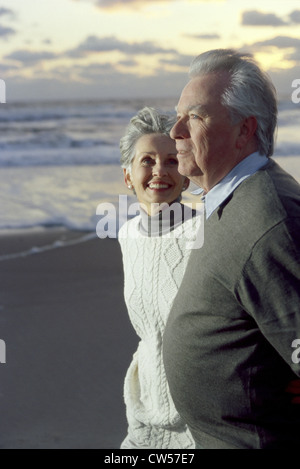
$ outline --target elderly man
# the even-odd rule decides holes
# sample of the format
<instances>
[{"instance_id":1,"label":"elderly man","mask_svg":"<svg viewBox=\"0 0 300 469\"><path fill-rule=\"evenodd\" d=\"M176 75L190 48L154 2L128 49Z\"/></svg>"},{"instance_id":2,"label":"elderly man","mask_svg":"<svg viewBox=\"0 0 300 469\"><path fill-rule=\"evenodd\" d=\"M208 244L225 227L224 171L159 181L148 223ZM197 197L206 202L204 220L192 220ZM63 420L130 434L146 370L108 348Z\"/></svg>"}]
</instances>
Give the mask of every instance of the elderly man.
<instances>
[{"instance_id":1,"label":"elderly man","mask_svg":"<svg viewBox=\"0 0 300 469\"><path fill-rule=\"evenodd\" d=\"M288 384L300 376L300 365L293 354L300 338L300 185L272 159L277 116L276 93L270 80L250 57L231 50L214 50L200 55L193 61L190 71L190 80L183 90L177 108L177 121L170 134L176 141L180 172L202 188L206 214L203 248L193 251L167 323L164 338L164 361L171 393L178 411L187 423L199 448L214 449L283 449L296 447L300 442L300 405L293 405L291 396L287 391Z\"/></svg>"}]
</instances>

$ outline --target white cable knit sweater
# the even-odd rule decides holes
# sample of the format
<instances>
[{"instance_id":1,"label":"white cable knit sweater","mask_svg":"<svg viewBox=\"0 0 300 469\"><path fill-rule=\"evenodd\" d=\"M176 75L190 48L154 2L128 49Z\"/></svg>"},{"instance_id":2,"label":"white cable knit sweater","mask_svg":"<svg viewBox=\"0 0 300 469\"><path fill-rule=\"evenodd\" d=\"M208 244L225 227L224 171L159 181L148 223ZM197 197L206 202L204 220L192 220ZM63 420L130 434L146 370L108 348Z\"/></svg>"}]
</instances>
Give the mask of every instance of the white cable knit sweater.
<instances>
[{"instance_id":1,"label":"white cable knit sweater","mask_svg":"<svg viewBox=\"0 0 300 469\"><path fill-rule=\"evenodd\" d=\"M190 219L181 224L168 234L160 237L150 237L142 235L139 228L141 220L140 214L124 224L119 231L119 239L123 257L125 286L124 290L125 300L133 327L141 340L125 377L124 394L128 424L128 434L121 446L122 449L133 448L169 449L194 448L194 443L191 434L175 409L169 390L164 369L162 354L162 339L168 315L182 279L191 250L187 248L188 241L195 238L195 229L198 217Z\"/></svg>"}]
</instances>

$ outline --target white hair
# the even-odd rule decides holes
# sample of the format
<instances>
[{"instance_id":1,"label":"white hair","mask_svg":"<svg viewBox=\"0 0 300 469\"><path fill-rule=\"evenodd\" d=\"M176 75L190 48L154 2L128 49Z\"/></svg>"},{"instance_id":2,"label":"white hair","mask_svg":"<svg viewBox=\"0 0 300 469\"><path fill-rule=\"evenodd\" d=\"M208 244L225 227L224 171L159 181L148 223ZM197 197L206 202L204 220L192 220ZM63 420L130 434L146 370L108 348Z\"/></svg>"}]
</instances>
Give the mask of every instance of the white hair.
<instances>
[{"instance_id":1,"label":"white hair","mask_svg":"<svg viewBox=\"0 0 300 469\"><path fill-rule=\"evenodd\" d=\"M124 136L120 140L121 162L121 166L129 171L130 171L132 161L135 155L135 147L138 140L143 136L147 134L162 134L168 136L170 135L170 131L175 122L175 116L174 118L164 114L160 114L157 110L151 107L145 107L136 114L132 119L131 119Z\"/></svg>"},{"instance_id":2,"label":"white hair","mask_svg":"<svg viewBox=\"0 0 300 469\"><path fill-rule=\"evenodd\" d=\"M233 124L246 117L254 116L257 121L257 127L255 135L257 140L259 153L263 155L269 156L273 155L275 132L277 125L277 101L276 90L269 76L260 69L250 54L239 53L231 49L216 49L201 54L194 59L191 64L189 74L191 78L211 73L215 73L224 71L229 73L230 79L229 84L225 89L221 97L221 102L228 110Z\"/></svg>"}]
</instances>

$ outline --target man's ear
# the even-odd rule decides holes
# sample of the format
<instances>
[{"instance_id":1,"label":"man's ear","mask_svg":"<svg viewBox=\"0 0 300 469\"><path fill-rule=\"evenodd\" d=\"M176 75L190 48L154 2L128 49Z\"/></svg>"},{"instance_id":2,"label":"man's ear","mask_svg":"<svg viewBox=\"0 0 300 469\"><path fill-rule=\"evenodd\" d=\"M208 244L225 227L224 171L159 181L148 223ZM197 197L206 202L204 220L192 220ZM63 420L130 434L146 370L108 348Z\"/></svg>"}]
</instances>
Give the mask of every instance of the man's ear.
<instances>
[{"instance_id":1,"label":"man's ear","mask_svg":"<svg viewBox=\"0 0 300 469\"><path fill-rule=\"evenodd\" d=\"M249 117L244 119L243 119L240 124L239 129L239 134L237 138L236 144L237 148L244 148L248 143L254 136L257 128L257 121L256 117L252 116Z\"/></svg>"},{"instance_id":2,"label":"man's ear","mask_svg":"<svg viewBox=\"0 0 300 469\"><path fill-rule=\"evenodd\" d=\"M123 168L124 180L125 183L128 188L131 186L132 187L131 175L130 174L127 169Z\"/></svg>"},{"instance_id":3,"label":"man's ear","mask_svg":"<svg viewBox=\"0 0 300 469\"><path fill-rule=\"evenodd\" d=\"M187 190L190 184L190 182L189 178L185 177L184 180L183 186L183 190Z\"/></svg>"}]
</instances>

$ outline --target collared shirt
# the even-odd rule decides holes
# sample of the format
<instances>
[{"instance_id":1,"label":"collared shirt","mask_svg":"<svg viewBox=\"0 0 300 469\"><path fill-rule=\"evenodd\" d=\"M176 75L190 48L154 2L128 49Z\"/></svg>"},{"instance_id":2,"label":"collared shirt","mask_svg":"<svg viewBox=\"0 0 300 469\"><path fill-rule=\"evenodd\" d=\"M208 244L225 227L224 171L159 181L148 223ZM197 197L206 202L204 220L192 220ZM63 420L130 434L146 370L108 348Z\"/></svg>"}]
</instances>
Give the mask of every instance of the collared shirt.
<instances>
[{"instance_id":1,"label":"collared shirt","mask_svg":"<svg viewBox=\"0 0 300 469\"><path fill-rule=\"evenodd\" d=\"M266 156L262 156L257 151L244 159L231 170L224 178L202 197L205 204L206 219L208 219L215 209L219 207L230 194L247 178L256 172L261 168L266 165L269 160ZM204 190L200 188L192 192L192 194L202 194Z\"/></svg>"}]
</instances>

